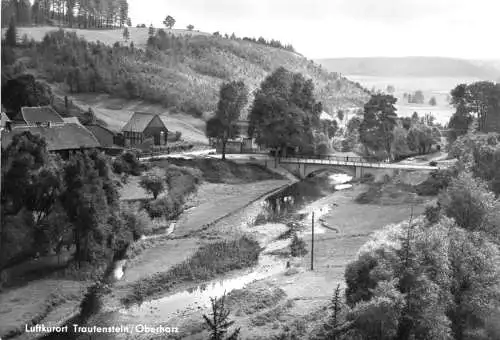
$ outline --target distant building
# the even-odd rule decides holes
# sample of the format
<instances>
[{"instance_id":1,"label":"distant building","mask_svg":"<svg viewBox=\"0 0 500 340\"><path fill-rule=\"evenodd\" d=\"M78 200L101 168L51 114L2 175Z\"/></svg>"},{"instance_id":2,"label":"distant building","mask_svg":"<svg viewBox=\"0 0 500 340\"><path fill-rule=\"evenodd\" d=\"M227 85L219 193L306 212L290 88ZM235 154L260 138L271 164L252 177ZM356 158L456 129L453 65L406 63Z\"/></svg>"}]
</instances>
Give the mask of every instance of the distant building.
<instances>
[{"instance_id":1,"label":"distant building","mask_svg":"<svg viewBox=\"0 0 500 340\"><path fill-rule=\"evenodd\" d=\"M169 131L158 114L145 113L141 112L135 112L125 126L121 130L124 140L125 146L136 146L144 143L149 140L151 140L153 145L166 145Z\"/></svg>"}]
</instances>

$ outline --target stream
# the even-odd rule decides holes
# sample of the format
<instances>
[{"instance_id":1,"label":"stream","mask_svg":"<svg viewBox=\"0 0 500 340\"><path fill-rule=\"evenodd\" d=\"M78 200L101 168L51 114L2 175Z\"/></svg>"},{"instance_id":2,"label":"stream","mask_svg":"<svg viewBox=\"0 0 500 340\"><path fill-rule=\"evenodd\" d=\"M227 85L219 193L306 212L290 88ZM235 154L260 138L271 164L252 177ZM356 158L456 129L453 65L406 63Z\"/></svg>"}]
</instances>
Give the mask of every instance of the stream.
<instances>
[{"instance_id":1,"label":"stream","mask_svg":"<svg viewBox=\"0 0 500 340\"><path fill-rule=\"evenodd\" d=\"M315 227L315 233L326 232L321 223L321 217L333 208L321 201L339 190L349 189L352 185L348 183L352 178L344 174L321 173L317 175L295 183L251 205L256 208L253 212L253 223L242 221L241 227L244 231L254 234L264 248L259 257L258 264L254 267L247 270L243 270L186 290L112 312L103 313L93 310L84 314L77 323L83 325L92 320L91 326L98 320L100 326L108 326L124 324L141 324L153 327L160 324L165 325L171 318L186 316L199 310L205 310L210 306L211 298L219 297L236 289L244 288L247 284L284 272L287 267L287 259L272 253L288 246L292 238L278 240L278 236L289 230L287 223L292 222L302 226L299 236L310 233L311 220L314 213ZM114 263L112 274L115 280L123 278L125 261L119 260ZM89 335L66 335L65 339L90 339ZM56 336L45 336L44 339L56 339L61 338ZM112 339L118 337L110 334L104 338ZM169 231L173 230L174 226L170 226ZM99 301L94 304L99 305ZM92 295L90 299L92 304Z\"/></svg>"}]
</instances>

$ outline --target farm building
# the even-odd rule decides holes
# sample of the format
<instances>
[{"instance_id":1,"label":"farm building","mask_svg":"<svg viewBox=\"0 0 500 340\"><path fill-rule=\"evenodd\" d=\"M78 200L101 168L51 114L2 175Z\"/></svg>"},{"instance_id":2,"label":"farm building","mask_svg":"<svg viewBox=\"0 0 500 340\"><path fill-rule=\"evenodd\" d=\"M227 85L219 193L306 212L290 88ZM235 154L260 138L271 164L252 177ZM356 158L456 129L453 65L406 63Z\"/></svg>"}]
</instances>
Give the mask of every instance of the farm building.
<instances>
[{"instance_id":1,"label":"farm building","mask_svg":"<svg viewBox=\"0 0 500 340\"><path fill-rule=\"evenodd\" d=\"M249 137L248 133L249 121L245 120L241 120L236 123L239 129L239 137L229 141L226 144L226 153L242 153L255 151L258 147L254 142L253 138ZM211 144L215 146L217 152L220 153L222 152L222 142L213 140Z\"/></svg>"},{"instance_id":2,"label":"farm building","mask_svg":"<svg viewBox=\"0 0 500 340\"><path fill-rule=\"evenodd\" d=\"M111 147L115 146L115 136L116 134L112 131L100 125L96 124L90 124L85 126L88 130L92 132L93 134L97 139L103 148L104 147Z\"/></svg>"},{"instance_id":3,"label":"farm building","mask_svg":"<svg viewBox=\"0 0 500 340\"><path fill-rule=\"evenodd\" d=\"M21 107L21 116L22 120L26 125L33 126L50 123L51 124L61 124L65 123L64 119L50 106L44 106L40 107Z\"/></svg>"},{"instance_id":4,"label":"farm building","mask_svg":"<svg viewBox=\"0 0 500 340\"><path fill-rule=\"evenodd\" d=\"M102 148L99 142L92 133L83 126L79 124L70 123L54 124L49 122L42 125L40 124L36 126L22 125L15 125L6 131L3 132L1 137L2 141L2 146L7 147L15 136L24 132L29 132L34 135L38 135L44 138L47 144L47 148L49 152L55 152L67 155L70 151L85 150L87 149Z\"/></svg>"},{"instance_id":5,"label":"farm building","mask_svg":"<svg viewBox=\"0 0 500 340\"><path fill-rule=\"evenodd\" d=\"M167 143L168 133L169 132L159 115L155 114L139 112L135 112L125 126L121 130L124 140L125 146L134 146L142 144L150 140L153 145L164 145Z\"/></svg>"}]
</instances>

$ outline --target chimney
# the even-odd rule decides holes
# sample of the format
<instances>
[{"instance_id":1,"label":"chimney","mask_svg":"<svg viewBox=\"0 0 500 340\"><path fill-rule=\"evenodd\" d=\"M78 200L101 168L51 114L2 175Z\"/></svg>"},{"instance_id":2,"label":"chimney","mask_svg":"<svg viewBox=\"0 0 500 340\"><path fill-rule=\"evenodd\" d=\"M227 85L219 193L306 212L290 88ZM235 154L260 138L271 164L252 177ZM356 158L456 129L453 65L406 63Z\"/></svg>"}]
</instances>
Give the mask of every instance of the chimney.
<instances>
[{"instance_id":1,"label":"chimney","mask_svg":"<svg viewBox=\"0 0 500 340\"><path fill-rule=\"evenodd\" d=\"M12 126L10 121L7 121L6 124L6 130L9 132L13 131L12 130Z\"/></svg>"},{"instance_id":2,"label":"chimney","mask_svg":"<svg viewBox=\"0 0 500 340\"><path fill-rule=\"evenodd\" d=\"M51 121L47 122L47 127L50 128L51 126L51 122L49 122Z\"/></svg>"}]
</instances>

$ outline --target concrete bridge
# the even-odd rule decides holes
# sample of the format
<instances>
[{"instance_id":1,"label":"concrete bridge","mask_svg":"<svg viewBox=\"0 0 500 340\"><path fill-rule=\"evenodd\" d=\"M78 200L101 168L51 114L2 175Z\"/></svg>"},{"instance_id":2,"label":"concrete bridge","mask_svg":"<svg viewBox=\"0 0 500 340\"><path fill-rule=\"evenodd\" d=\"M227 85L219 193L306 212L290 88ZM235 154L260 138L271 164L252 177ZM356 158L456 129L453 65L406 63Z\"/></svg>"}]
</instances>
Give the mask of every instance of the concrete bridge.
<instances>
[{"instance_id":1,"label":"concrete bridge","mask_svg":"<svg viewBox=\"0 0 500 340\"><path fill-rule=\"evenodd\" d=\"M336 170L350 175L354 178L360 178L366 174L371 174L377 177L382 176L386 174L391 175L398 171L432 171L448 167L451 163L435 166L412 164L403 164L384 162L379 162L366 160L360 157L319 156L294 156L292 157L282 157L279 161L281 166L286 168L290 171L295 172L304 178L313 173L320 172L326 170Z\"/></svg>"}]
</instances>

